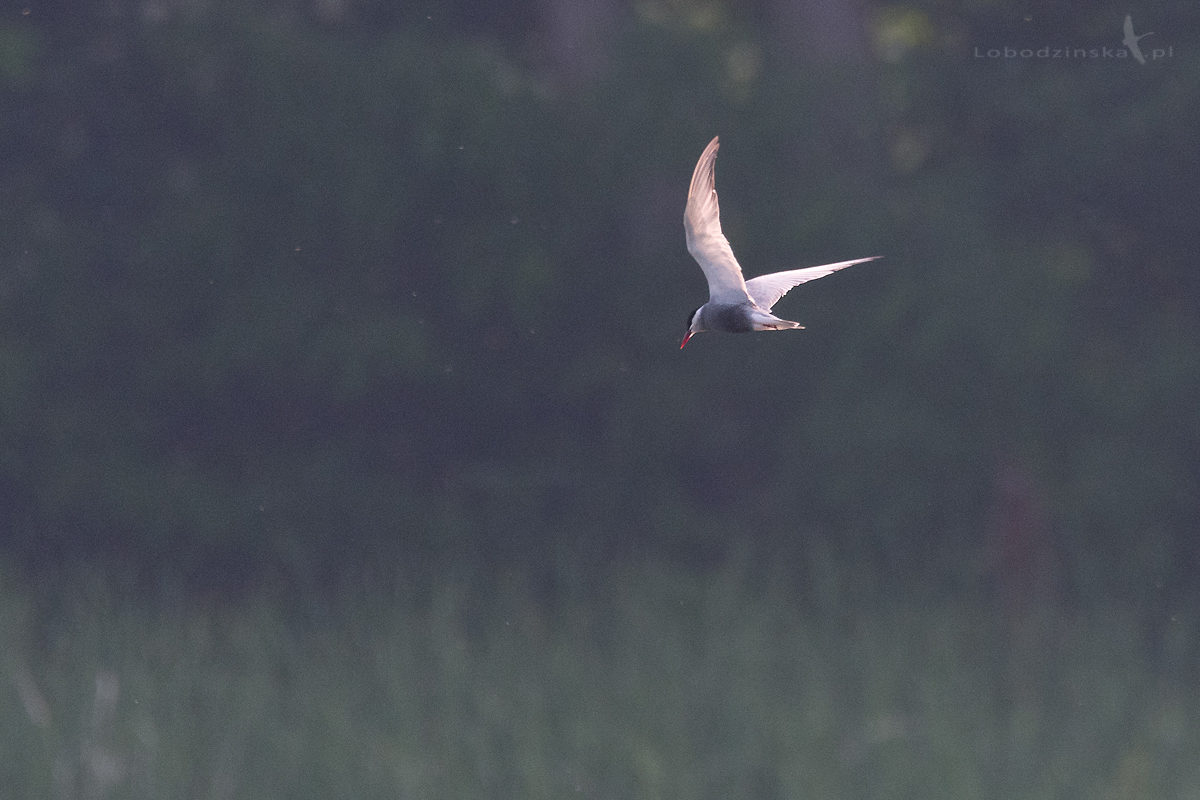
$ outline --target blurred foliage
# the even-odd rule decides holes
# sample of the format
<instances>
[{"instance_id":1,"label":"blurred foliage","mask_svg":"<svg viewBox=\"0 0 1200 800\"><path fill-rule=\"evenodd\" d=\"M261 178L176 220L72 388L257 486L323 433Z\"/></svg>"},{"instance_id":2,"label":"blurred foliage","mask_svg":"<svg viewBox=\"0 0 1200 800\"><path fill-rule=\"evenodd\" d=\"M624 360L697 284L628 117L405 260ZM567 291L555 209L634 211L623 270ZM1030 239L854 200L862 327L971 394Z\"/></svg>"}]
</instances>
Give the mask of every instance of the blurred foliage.
<instances>
[{"instance_id":1,"label":"blurred foliage","mask_svg":"<svg viewBox=\"0 0 1200 800\"><path fill-rule=\"evenodd\" d=\"M806 577L821 595L802 601L784 570L758 571L736 558L702 575L646 559L637 564L591 566L586 586L566 573L552 599L536 587L544 578L522 570L453 570L394 583L379 566L327 597L267 588L237 607L165 581L148 592L95 570L35 585L0 574L0 646L5 666L0 771L8 798L313 797L478 797L783 798L796 796L886 798L1192 797L1200 788L1195 610L1171 621L1162 660L1146 659L1145 619L1121 603L1077 609L1046 604L1013 626L989 604L948 599L933 603L854 596L849 565L825 566Z\"/></svg>"},{"instance_id":2,"label":"blurred foliage","mask_svg":"<svg viewBox=\"0 0 1200 800\"><path fill-rule=\"evenodd\" d=\"M784 49L765 2L743 12L719 3L610 4L597 68L573 73L557 63L534 5L462 3L88 3L68 12L33 3L0 19L0 128L10 154L0 166L0 518L9 554L35 562L110 556L153 571L169 564L209 583L281 571L308 578L376 557L418 560L445 551L547 560L563 550L600 556L643 546L702 561L749 543L803 560L818 545L882 580L941 587L1017 580L1043 563L1058 591L1166 601L1193 586L1200 490L1200 275L1194 266L1200 59L1187 40L1200 14L1180 2L1138 16L1174 54L1164 61L995 59L977 53L1007 46L1120 46L1121 13L1048 4L1034 15L1011 3L870 5L868 60L808 65ZM703 277L684 251L680 221L687 177L704 142L719 132L724 227L749 274L876 253L887 258L808 287L781 306L810 329L794 336L704 337L678 352L685 314L704 299Z\"/></svg>"}]
</instances>

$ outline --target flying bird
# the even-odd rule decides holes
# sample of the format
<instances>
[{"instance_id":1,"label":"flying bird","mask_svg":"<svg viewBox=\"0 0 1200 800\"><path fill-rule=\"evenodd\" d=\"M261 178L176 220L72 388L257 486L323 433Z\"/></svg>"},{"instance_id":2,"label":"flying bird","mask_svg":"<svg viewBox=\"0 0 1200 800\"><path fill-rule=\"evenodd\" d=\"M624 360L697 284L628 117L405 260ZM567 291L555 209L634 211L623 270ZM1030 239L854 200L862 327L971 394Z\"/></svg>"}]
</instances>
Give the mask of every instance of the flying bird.
<instances>
[{"instance_id":1,"label":"flying bird","mask_svg":"<svg viewBox=\"0 0 1200 800\"><path fill-rule=\"evenodd\" d=\"M1145 64L1145 57L1141 51L1139 43L1140 39L1153 34L1153 32L1146 33L1141 35L1135 35L1132 22L1131 15L1126 14L1123 27L1124 33L1123 43L1129 50L1135 59L1141 64Z\"/></svg>"},{"instance_id":2,"label":"flying bird","mask_svg":"<svg viewBox=\"0 0 1200 800\"><path fill-rule=\"evenodd\" d=\"M715 189L714 168L720 138L715 136L702 153L692 176L684 217L687 248L703 270L709 285L710 299L690 315L681 350L696 333L707 331L742 333L754 331L804 329L800 324L773 316L770 309L782 296L799 284L820 278L847 267L879 258L870 257L768 274L745 281L741 269L721 228L717 193Z\"/></svg>"}]
</instances>

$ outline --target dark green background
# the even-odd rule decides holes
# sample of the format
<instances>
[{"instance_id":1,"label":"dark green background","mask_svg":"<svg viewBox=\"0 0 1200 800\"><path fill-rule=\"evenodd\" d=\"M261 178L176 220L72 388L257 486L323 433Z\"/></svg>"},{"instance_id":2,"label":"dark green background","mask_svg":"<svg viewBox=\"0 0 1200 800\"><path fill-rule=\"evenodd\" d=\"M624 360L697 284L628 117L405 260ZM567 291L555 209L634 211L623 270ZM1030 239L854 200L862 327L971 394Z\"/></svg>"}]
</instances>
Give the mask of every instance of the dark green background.
<instances>
[{"instance_id":1,"label":"dark green background","mask_svg":"<svg viewBox=\"0 0 1200 800\"><path fill-rule=\"evenodd\" d=\"M0 9L0 720L0 794L20 798L529 798L912 800L1135 800L1200 796L1200 403L1200 145L1200 6L1192 2L1121 4L635 0L398 3L379 0L171 0L27 3ZM691 168L715 134L724 228L748 275L879 254L885 258L796 289L776 309L806 332L679 338L707 286L683 245L682 212ZM1150 56L1136 64L1120 44L1127 13Z\"/></svg>"},{"instance_id":2,"label":"dark green background","mask_svg":"<svg viewBox=\"0 0 1200 800\"><path fill-rule=\"evenodd\" d=\"M3 160L0 170L0 520L5 558L33 570L79 560L120 564L142 573L176 570L200 586L281 577L308 581L381 561L472 558L605 561L655 554L708 565L736 550L802 561L818 546L874 581L963 591L1032 558L1071 596L1115 596L1167 603L1194 589L1200 473L1200 270L1195 269L1200 70L1193 5L944 4L600 3L585 7L532 3L164 3L9 7L0 21ZM686 314L706 297L703 277L683 248L681 213L691 166L713 134L723 136L718 172L725 229L748 274L877 254L886 258L797 290L779 309L809 327L803 334L703 338L678 351ZM1172 56L1140 65L1128 58L979 58L991 48L1107 47L1119 50L1124 13Z\"/></svg>"}]
</instances>

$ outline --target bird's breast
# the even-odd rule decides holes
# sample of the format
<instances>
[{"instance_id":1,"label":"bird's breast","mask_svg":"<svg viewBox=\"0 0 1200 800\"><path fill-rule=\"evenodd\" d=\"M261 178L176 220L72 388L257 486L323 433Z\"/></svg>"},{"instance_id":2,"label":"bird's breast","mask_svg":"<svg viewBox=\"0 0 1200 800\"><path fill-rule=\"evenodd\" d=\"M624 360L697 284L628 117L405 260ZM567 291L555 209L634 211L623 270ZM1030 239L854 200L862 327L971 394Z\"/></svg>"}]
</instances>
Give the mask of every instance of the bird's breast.
<instances>
[{"instance_id":1,"label":"bird's breast","mask_svg":"<svg viewBox=\"0 0 1200 800\"><path fill-rule=\"evenodd\" d=\"M748 313L748 307L743 304L708 304L705 308L703 323L705 328L709 330L733 333L747 333L753 331L752 323Z\"/></svg>"}]
</instances>

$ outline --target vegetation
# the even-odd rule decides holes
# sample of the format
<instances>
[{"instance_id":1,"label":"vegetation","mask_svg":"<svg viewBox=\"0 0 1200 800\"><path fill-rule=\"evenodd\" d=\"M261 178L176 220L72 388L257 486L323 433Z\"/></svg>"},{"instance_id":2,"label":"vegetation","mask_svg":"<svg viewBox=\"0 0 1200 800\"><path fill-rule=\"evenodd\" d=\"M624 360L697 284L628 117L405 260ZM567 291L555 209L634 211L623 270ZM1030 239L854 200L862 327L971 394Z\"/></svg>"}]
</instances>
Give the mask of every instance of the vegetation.
<instances>
[{"instance_id":1,"label":"vegetation","mask_svg":"<svg viewBox=\"0 0 1200 800\"><path fill-rule=\"evenodd\" d=\"M115 552L158 570L166 559L206 581L255 574L245 565L281 565L299 577L398 541L407 554L439 547L528 557L567 534L626 549L626 532L645 530L671 554L749 541L748 515L771 539L843 532L859 558L923 581L972 581L1004 488L1016 474L1071 591L1138 595L1159 584L1168 603L1190 590L1196 559L1199 347L1193 218L1197 64L1182 46L1169 62L1039 64L975 58L970 43L1119 39L1120 23L1099 12L957 16L916 4L858 21L871 36L851 64L798 65L759 20L713 4L621 12L604 30L598 65L583 76L528 55L523 42L555 43L537 18L477 34L464 5L408 21L363 2L329 18L261 3L158 10L102 3L62 17L42 8L4 18L6 133L16 146L2 176L7 264L0 317L3 396L0 507L11 551L36 561ZM672 344L705 285L681 245L679 214L686 180L700 147L716 132L726 137L719 168L726 230L749 271L879 253L886 256L787 299L810 330L794 337L711 338L681 355ZM1165 40L1196 14L1163 18Z\"/></svg>"},{"instance_id":2,"label":"vegetation","mask_svg":"<svg viewBox=\"0 0 1200 800\"><path fill-rule=\"evenodd\" d=\"M0 650L6 675L0 782L12 797L206 796L996 797L1197 795L1197 620L1200 502L1200 276L1195 267L1200 55L1185 43L1200 26L1200 5L1170 2L1131 12L1057 4L817 3L598 0L584 5L518 2L103 2L0 11L0 536ZM749 273L872 255L885 258L802 288L782 310L809 326L803 334L701 338L680 353L684 316L705 298L702 276L683 248L681 216L687 178L702 146L717 133L723 226ZM1162 57L1041 58L1042 45L1120 49L1125 13Z\"/></svg>"},{"instance_id":3,"label":"vegetation","mask_svg":"<svg viewBox=\"0 0 1200 800\"><path fill-rule=\"evenodd\" d=\"M587 587L573 574L561 574L551 597L525 574L482 575L448 571L432 582L374 579L345 586L332 603L262 592L237 605L192 599L166 586L147 594L83 576L62 592L5 580L1 642L15 691L0 692L4 785L10 798L94 797L556 797L705 798L841 797L1030 798L1067 795L1109 798L1188 797L1200 790L1195 618L1176 618L1149 659L1143 621L1120 606L1077 608L1042 606L1008 618L980 602L863 601L852 596L846 575L819 577L829 596L800 603L789 575L753 570L743 562L702 577L656 562L592 573Z\"/></svg>"}]
</instances>

